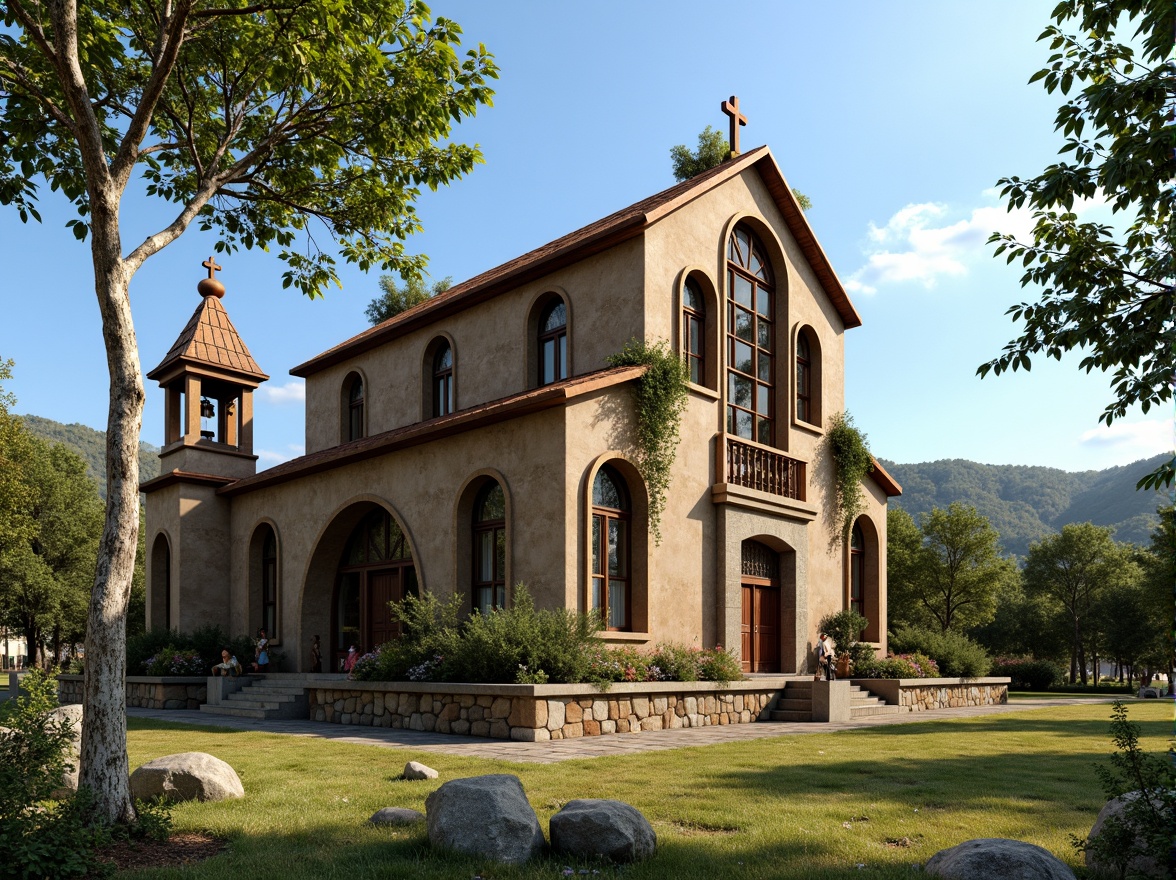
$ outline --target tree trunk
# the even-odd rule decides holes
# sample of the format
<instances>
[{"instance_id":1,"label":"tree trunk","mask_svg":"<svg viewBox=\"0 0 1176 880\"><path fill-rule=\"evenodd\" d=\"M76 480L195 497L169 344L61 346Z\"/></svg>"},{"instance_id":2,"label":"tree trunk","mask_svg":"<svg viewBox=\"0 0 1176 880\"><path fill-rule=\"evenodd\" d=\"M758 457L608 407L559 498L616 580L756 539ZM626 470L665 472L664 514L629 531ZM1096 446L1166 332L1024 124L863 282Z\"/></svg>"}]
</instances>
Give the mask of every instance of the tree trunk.
<instances>
[{"instance_id":1,"label":"tree trunk","mask_svg":"<svg viewBox=\"0 0 1176 880\"><path fill-rule=\"evenodd\" d=\"M103 321L103 331L110 378L110 395L106 443L107 497L104 527L98 553L95 580L88 611L84 676L84 718L80 764L80 784L92 789L99 813L109 821L130 823L137 819L130 791L126 740L125 679L126 619L133 577L139 524L138 453L144 394L128 293L130 278L120 256L117 205L107 200L102 210L92 210L94 237L92 246L97 293Z\"/></svg>"}]
</instances>

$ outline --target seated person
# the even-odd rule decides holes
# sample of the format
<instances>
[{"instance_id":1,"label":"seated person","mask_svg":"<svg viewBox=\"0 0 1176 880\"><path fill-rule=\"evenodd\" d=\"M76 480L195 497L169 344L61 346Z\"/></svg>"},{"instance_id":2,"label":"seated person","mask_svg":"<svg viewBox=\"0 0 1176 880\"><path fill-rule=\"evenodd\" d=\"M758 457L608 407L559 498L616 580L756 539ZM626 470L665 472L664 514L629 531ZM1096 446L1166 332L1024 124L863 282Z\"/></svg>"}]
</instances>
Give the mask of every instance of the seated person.
<instances>
[{"instance_id":1,"label":"seated person","mask_svg":"<svg viewBox=\"0 0 1176 880\"><path fill-rule=\"evenodd\" d=\"M236 657L232 655L230 649L226 647L222 649L221 656L222 662L214 666L212 672L213 676L231 676L235 677L241 674L242 668Z\"/></svg>"}]
</instances>

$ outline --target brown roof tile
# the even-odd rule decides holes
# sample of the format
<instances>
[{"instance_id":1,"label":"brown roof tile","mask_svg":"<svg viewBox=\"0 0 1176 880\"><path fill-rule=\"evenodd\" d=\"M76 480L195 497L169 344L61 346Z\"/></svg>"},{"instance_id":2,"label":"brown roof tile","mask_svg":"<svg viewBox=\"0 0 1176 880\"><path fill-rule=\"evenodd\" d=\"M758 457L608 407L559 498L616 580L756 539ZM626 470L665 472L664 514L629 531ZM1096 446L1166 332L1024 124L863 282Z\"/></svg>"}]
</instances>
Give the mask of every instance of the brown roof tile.
<instances>
[{"instance_id":1,"label":"brown roof tile","mask_svg":"<svg viewBox=\"0 0 1176 880\"><path fill-rule=\"evenodd\" d=\"M433 298L343 342L290 370L291 375L304 377L373 348L407 332L596 253L638 234L657 220L752 166L759 172L811 266L847 328L861 326L861 320L786 183L769 149L764 145L654 195L455 286Z\"/></svg>"},{"instance_id":2,"label":"brown roof tile","mask_svg":"<svg viewBox=\"0 0 1176 880\"><path fill-rule=\"evenodd\" d=\"M205 296L185 327L160 364L147 374L148 378L158 378L180 362L229 370L255 380L264 381L268 378L255 361L234 327L218 297Z\"/></svg>"}]
</instances>

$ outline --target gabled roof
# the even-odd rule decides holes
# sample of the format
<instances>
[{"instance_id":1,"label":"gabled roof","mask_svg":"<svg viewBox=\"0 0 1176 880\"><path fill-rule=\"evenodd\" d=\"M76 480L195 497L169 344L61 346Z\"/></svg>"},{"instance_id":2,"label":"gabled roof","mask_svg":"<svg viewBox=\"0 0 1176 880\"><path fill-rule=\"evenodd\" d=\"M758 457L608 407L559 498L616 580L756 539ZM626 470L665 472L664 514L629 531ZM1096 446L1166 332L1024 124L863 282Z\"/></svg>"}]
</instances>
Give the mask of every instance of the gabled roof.
<instances>
[{"instance_id":1,"label":"gabled roof","mask_svg":"<svg viewBox=\"0 0 1176 880\"><path fill-rule=\"evenodd\" d=\"M174 368L182 364L214 369L218 372L228 372L260 382L269 378L257 364L237 332L218 296L204 296L201 303L161 363L146 375L150 379L161 379Z\"/></svg>"},{"instance_id":2,"label":"gabled roof","mask_svg":"<svg viewBox=\"0 0 1176 880\"><path fill-rule=\"evenodd\" d=\"M305 377L470 306L635 237L663 217L750 168L756 168L822 286L847 328L860 326L862 322L767 147L761 146L534 250L453 287L431 299L349 339L290 370L291 375Z\"/></svg>"},{"instance_id":3,"label":"gabled roof","mask_svg":"<svg viewBox=\"0 0 1176 880\"><path fill-rule=\"evenodd\" d=\"M871 457L871 461L873 466L870 475L889 498L902 495L902 488L886 470L882 466L876 458Z\"/></svg>"}]
</instances>

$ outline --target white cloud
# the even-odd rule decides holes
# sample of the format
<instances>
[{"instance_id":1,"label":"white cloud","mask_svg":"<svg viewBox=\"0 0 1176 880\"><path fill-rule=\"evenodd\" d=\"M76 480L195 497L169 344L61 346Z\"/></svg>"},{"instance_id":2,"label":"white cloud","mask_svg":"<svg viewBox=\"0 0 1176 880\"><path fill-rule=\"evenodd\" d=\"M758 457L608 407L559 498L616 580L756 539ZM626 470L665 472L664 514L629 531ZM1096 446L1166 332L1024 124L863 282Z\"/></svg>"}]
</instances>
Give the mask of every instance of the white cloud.
<instances>
[{"instance_id":1,"label":"white cloud","mask_svg":"<svg viewBox=\"0 0 1176 880\"><path fill-rule=\"evenodd\" d=\"M875 294L880 286L916 282L929 290L942 278L966 275L973 263L991 258L992 248L985 243L994 231L1013 234L1021 241L1029 241L1034 223L1031 211L1025 207L1007 211L999 202L999 190L990 189L981 193L986 204L971 210L967 218L951 219L960 213L941 203L910 204L900 209L882 227L870 222L863 252L868 262L849 277L844 286L852 293ZM1075 203L1075 213L1082 215L1107 204L1101 192L1095 198Z\"/></svg>"},{"instance_id":2,"label":"white cloud","mask_svg":"<svg viewBox=\"0 0 1176 880\"><path fill-rule=\"evenodd\" d=\"M1143 457L1148 457L1163 452L1171 452L1176 444L1173 420L1169 417L1131 422L1115 421L1109 427L1104 424L1084 432L1079 438L1080 445L1097 448L1112 448Z\"/></svg>"},{"instance_id":3,"label":"white cloud","mask_svg":"<svg viewBox=\"0 0 1176 880\"><path fill-rule=\"evenodd\" d=\"M283 385L263 385L258 392L265 401L278 405L290 403L301 403L305 401L305 383L300 380L295 380Z\"/></svg>"},{"instance_id":4,"label":"white cloud","mask_svg":"<svg viewBox=\"0 0 1176 880\"><path fill-rule=\"evenodd\" d=\"M290 460L304 454L304 446L301 444L287 444L283 451L277 451L261 449L255 451L259 459L265 467L270 467Z\"/></svg>"}]
</instances>

